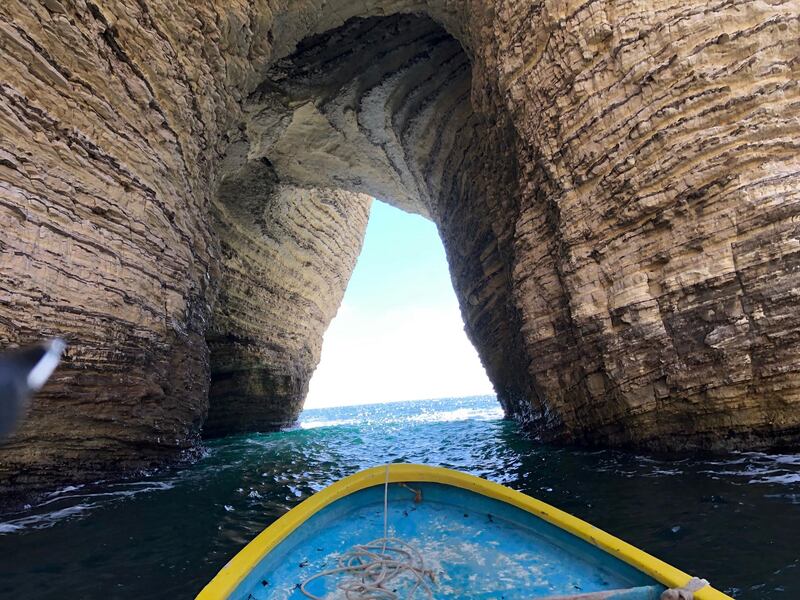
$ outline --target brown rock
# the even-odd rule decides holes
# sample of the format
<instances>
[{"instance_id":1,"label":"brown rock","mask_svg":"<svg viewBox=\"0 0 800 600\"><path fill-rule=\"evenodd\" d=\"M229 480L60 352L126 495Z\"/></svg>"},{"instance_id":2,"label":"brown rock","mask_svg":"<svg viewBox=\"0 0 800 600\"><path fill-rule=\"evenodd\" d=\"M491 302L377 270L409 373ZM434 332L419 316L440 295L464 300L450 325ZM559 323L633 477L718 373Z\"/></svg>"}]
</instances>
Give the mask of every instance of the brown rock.
<instances>
[{"instance_id":1,"label":"brown rock","mask_svg":"<svg viewBox=\"0 0 800 600\"><path fill-rule=\"evenodd\" d=\"M797 443L800 433L800 86L799 2L706 5L668 0L642 5L508 0L304 0L288 3L66 1L38 4L10 0L0 5L0 231L0 345L16 344L58 333L71 342L64 366L37 401L23 429L0 453L0 479L20 485L159 463L197 440L211 398L207 434L273 427L294 419L319 356L321 335L335 312L359 249L372 194L432 219L440 228L467 329L506 409L546 439L659 448L755 448Z\"/></svg>"}]
</instances>

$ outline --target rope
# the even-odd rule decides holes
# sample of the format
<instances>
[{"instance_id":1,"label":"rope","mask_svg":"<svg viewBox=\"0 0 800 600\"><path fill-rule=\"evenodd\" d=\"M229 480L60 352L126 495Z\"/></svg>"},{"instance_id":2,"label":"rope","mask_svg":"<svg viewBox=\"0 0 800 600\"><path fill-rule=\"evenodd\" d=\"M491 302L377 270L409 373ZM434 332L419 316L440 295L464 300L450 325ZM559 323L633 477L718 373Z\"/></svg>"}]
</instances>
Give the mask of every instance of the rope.
<instances>
[{"instance_id":1,"label":"rope","mask_svg":"<svg viewBox=\"0 0 800 600\"><path fill-rule=\"evenodd\" d=\"M326 600L308 591L306 587L312 580L337 574L348 574L337 585L337 589L344 593L346 600L399 600L404 597L397 588L403 585L402 579L404 575L411 580L413 586L404 598L412 599L418 590L423 591L429 599L433 598L432 589L428 582L435 583L433 572L425 568L424 561L420 553L410 545L396 538L382 537L363 545L357 545L339 557L337 568L323 571L306 580L301 586L301 591L305 596L314 600Z\"/></svg>"},{"instance_id":2,"label":"rope","mask_svg":"<svg viewBox=\"0 0 800 600\"><path fill-rule=\"evenodd\" d=\"M314 600L326 600L306 590L306 586L315 579L341 574L347 575L337 583L337 589L343 593L346 600L400 600L404 597L408 600L412 599L419 589L430 599L434 599L431 584L436 584L434 571L426 568L422 555L411 545L399 539L388 536L388 499L389 467L387 463L384 486L384 536L362 545L356 545L339 557L336 568L326 570L314 575L301 584L300 589L305 596ZM410 591L403 597L399 591L403 585L412 584ZM422 496L415 489L415 501Z\"/></svg>"},{"instance_id":3,"label":"rope","mask_svg":"<svg viewBox=\"0 0 800 600\"><path fill-rule=\"evenodd\" d=\"M361 545L356 545L338 557L337 568L325 570L312 576L300 585L300 592L312 600L327 600L308 591L306 587L314 580L340 574L346 575L336 586L346 600L399 600L403 598L399 590L409 579L413 586L405 596L406 600L412 600L417 591L421 590L429 599L433 600L433 591L430 584L436 584L434 571L426 567L421 553L409 544L397 538L390 537L388 531L388 493L390 464L385 468L383 537ZM684 587L667 589L662 594L659 600L693 600L695 592L710 584L706 580L693 577ZM421 502L422 493L401 482L401 485L415 494L415 502Z\"/></svg>"},{"instance_id":4,"label":"rope","mask_svg":"<svg viewBox=\"0 0 800 600\"><path fill-rule=\"evenodd\" d=\"M689 582L680 588L671 588L664 591L661 595L660 600L693 600L695 592L709 585L708 580L692 577Z\"/></svg>"}]
</instances>

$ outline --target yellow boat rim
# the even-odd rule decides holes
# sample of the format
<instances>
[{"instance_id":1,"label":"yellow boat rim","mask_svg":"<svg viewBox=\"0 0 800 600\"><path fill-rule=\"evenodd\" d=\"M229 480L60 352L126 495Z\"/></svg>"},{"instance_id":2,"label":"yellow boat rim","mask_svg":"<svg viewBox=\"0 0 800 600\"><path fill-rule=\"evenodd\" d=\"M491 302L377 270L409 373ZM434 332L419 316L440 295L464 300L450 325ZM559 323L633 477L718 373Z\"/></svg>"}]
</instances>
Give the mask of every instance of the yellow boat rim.
<instances>
[{"instance_id":1,"label":"yellow boat rim","mask_svg":"<svg viewBox=\"0 0 800 600\"><path fill-rule=\"evenodd\" d=\"M388 483L420 482L444 484L470 491L511 505L530 513L559 528L599 548L651 577L668 588L682 588L692 579L690 575L666 563L582 520L539 500L491 481L450 469L425 465L396 463L388 465ZM308 519L327 506L342 498L364 489L384 484L387 479L387 465L367 469L346 477L311 496L271 524L228 562L197 596L197 600L218 600L228 598L264 557ZM709 585L694 592L694 600L732 600L734 599Z\"/></svg>"}]
</instances>

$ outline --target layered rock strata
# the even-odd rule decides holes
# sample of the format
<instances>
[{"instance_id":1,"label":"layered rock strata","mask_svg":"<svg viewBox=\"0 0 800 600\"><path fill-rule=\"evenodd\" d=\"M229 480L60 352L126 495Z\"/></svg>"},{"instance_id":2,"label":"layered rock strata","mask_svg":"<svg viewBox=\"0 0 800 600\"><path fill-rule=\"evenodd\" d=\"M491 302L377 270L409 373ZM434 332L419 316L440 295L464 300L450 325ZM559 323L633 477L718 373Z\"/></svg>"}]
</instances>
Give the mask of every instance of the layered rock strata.
<instances>
[{"instance_id":1,"label":"layered rock strata","mask_svg":"<svg viewBox=\"0 0 800 600\"><path fill-rule=\"evenodd\" d=\"M211 380L208 417L202 431L208 437L230 433L273 430L294 423L301 410L311 376L320 358L322 335L335 314L359 252L366 227L371 197L353 193L319 188L300 188L278 182L272 168L263 158L248 161L223 179L212 211L222 250L220 288L206 339L210 350Z\"/></svg>"},{"instance_id":2,"label":"layered rock strata","mask_svg":"<svg viewBox=\"0 0 800 600\"><path fill-rule=\"evenodd\" d=\"M318 356L321 335L335 311L361 243L371 194L433 219L442 235L468 334L477 347L504 407L546 439L670 449L795 445L800 437L800 159L800 33L798 1L709 3L533 2L515 0L171 2L48 0L40 4L12 0L0 6L0 106L0 342L5 346L60 333L71 342L64 366L35 404L21 432L0 451L0 478L18 483L155 464L196 441L211 402L208 431L215 434L278 425L296 415Z\"/></svg>"}]
</instances>

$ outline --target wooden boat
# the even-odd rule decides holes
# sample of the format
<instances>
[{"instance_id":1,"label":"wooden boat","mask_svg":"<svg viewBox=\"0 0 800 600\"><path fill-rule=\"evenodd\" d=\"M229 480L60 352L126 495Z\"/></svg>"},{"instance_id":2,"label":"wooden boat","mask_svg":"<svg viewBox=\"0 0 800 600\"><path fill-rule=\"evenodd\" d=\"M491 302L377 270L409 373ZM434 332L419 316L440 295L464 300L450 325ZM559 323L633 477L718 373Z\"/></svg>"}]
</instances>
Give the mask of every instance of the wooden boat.
<instances>
[{"instance_id":1,"label":"wooden boat","mask_svg":"<svg viewBox=\"0 0 800 600\"><path fill-rule=\"evenodd\" d=\"M693 598L684 586L694 587L699 580L590 525L547 504L496 483L448 469L412 464L394 464L368 469L345 478L310 497L267 528L233 558L199 594L200 600L229 598L235 600L305 600L309 598L397 598L599 600L649 600ZM732 599L703 582L693 596L695 600ZM380 564L364 564L377 556ZM417 560L422 562L414 568L409 564Z\"/></svg>"}]
</instances>

